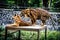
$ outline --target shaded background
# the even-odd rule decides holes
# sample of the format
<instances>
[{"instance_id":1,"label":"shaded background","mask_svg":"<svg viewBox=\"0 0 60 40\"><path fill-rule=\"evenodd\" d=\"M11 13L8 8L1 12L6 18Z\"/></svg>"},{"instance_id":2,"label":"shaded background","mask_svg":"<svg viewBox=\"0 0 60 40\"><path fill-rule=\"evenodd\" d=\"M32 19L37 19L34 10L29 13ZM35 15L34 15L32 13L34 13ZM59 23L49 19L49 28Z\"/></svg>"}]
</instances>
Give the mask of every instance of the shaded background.
<instances>
[{"instance_id":1,"label":"shaded background","mask_svg":"<svg viewBox=\"0 0 60 40\"><path fill-rule=\"evenodd\" d=\"M19 8L32 7L39 7L44 8L44 6L47 10L49 7L49 9L53 8L51 9L60 9L60 0L0 0L0 8Z\"/></svg>"}]
</instances>

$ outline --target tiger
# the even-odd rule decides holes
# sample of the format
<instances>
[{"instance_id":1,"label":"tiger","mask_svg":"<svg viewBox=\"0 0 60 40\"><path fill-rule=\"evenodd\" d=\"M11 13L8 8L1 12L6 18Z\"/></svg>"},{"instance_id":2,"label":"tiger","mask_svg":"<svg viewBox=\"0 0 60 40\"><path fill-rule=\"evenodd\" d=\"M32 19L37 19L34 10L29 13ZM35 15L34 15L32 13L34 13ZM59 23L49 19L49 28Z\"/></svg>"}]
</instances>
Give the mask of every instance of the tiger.
<instances>
[{"instance_id":1,"label":"tiger","mask_svg":"<svg viewBox=\"0 0 60 40\"><path fill-rule=\"evenodd\" d=\"M37 7L36 9L32 8L26 8L28 9L21 10L21 14L20 15L22 16L31 18L31 21L33 25L35 24L37 19L39 20L39 19L43 22L41 24L42 26L46 24L46 20L48 20L51 16L48 11L40 8L38 9Z\"/></svg>"},{"instance_id":2,"label":"tiger","mask_svg":"<svg viewBox=\"0 0 60 40\"><path fill-rule=\"evenodd\" d=\"M12 24L8 24L8 26L13 27L13 26L17 27L22 26L31 26L32 24L28 22L26 22L22 20L20 15L16 14L12 17L14 19L14 23Z\"/></svg>"}]
</instances>

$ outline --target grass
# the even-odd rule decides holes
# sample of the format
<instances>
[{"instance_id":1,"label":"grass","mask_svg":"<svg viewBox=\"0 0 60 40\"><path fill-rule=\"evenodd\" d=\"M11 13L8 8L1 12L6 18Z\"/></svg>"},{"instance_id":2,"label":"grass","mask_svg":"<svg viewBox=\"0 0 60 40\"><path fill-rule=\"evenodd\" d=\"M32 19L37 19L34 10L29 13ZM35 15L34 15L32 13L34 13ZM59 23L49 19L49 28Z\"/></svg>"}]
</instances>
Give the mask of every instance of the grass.
<instances>
[{"instance_id":1,"label":"grass","mask_svg":"<svg viewBox=\"0 0 60 40\"><path fill-rule=\"evenodd\" d=\"M24 40L36 40L37 38L37 32L25 31L21 31L21 38ZM60 40L60 32L58 31L48 31L47 34L47 40ZM16 33L8 35L8 39L7 37L8 40L13 40L18 37L18 35L17 37L18 33ZM44 39L45 37L44 31L41 31L40 34L40 40L46 40ZM0 38L2 40L5 38L2 36Z\"/></svg>"},{"instance_id":2,"label":"grass","mask_svg":"<svg viewBox=\"0 0 60 40\"><path fill-rule=\"evenodd\" d=\"M59 31L49 31L47 32L47 40L60 40L60 32ZM25 39L24 40L26 39L26 40L29 39L29 40L36 40L37 39L37 33L35 32L22 31L21 33L22 33L23 38L25 36ZM45 34L44 34L44 31L41 31L39 36L40 36L40 40L45 40ZM34 35L31 37L32 34ZM34 34L33 33L34 33Z\"/></svg>"}]
</instances>

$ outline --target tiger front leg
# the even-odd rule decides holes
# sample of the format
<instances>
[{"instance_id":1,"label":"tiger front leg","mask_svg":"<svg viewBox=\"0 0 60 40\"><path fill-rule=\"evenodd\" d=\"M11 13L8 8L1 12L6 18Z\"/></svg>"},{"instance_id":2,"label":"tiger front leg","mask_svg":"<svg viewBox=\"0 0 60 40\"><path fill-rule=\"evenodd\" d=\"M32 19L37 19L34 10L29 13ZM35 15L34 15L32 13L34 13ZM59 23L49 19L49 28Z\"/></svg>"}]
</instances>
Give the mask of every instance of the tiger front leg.
<instances>
[{"instance_id":1,"label":"tiger front leg","mask_svg":"<svg viewBox=\"0 0 60 40\"><path fill-rule=\"evenodd\" d=\"M36 25L36 20L32 19L31 18L32 25Z\"/></svg>"},{"instance_id":2,"label":"tiger front leg","mask_svg":"<svg viewBox=\"0 0 60 40\"><path fill-rule=\"evenodd\" d=\"M46 23L46 21L44 20L40 20L42 21L41 26L44 26Z\"/></svg>"}]
</instances>

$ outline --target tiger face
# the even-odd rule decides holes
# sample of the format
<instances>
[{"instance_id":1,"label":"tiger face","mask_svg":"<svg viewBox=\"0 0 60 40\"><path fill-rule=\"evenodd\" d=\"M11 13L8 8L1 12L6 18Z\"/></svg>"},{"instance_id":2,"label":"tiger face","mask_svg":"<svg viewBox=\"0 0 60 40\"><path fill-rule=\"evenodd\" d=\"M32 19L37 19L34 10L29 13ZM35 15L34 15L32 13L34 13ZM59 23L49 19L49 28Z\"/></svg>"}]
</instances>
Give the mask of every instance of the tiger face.
<instances>
[{"instance_id":1,"label":"tiger face","mask_svg":"<svg viewBox=\"0 0 60 40\"><path fill-rule=\"evenodd\" d=\"M22 21L20 16L16 14L14 16L13 15L14 23L17 23L18 24Z\"/></svg>"},{"instance_id":2,"label":"tiger face","mask_svg":"<svg viewBox=\"0 0 60 40\"><path fill-rule=\"evenodd\" d=\"M14 23L10 24L5 25L7 26L12 27L19 27L19 25L21 21L21 19L19 15L15 14L14 16L13 14Z\"/></svg>"}]
</instances>

